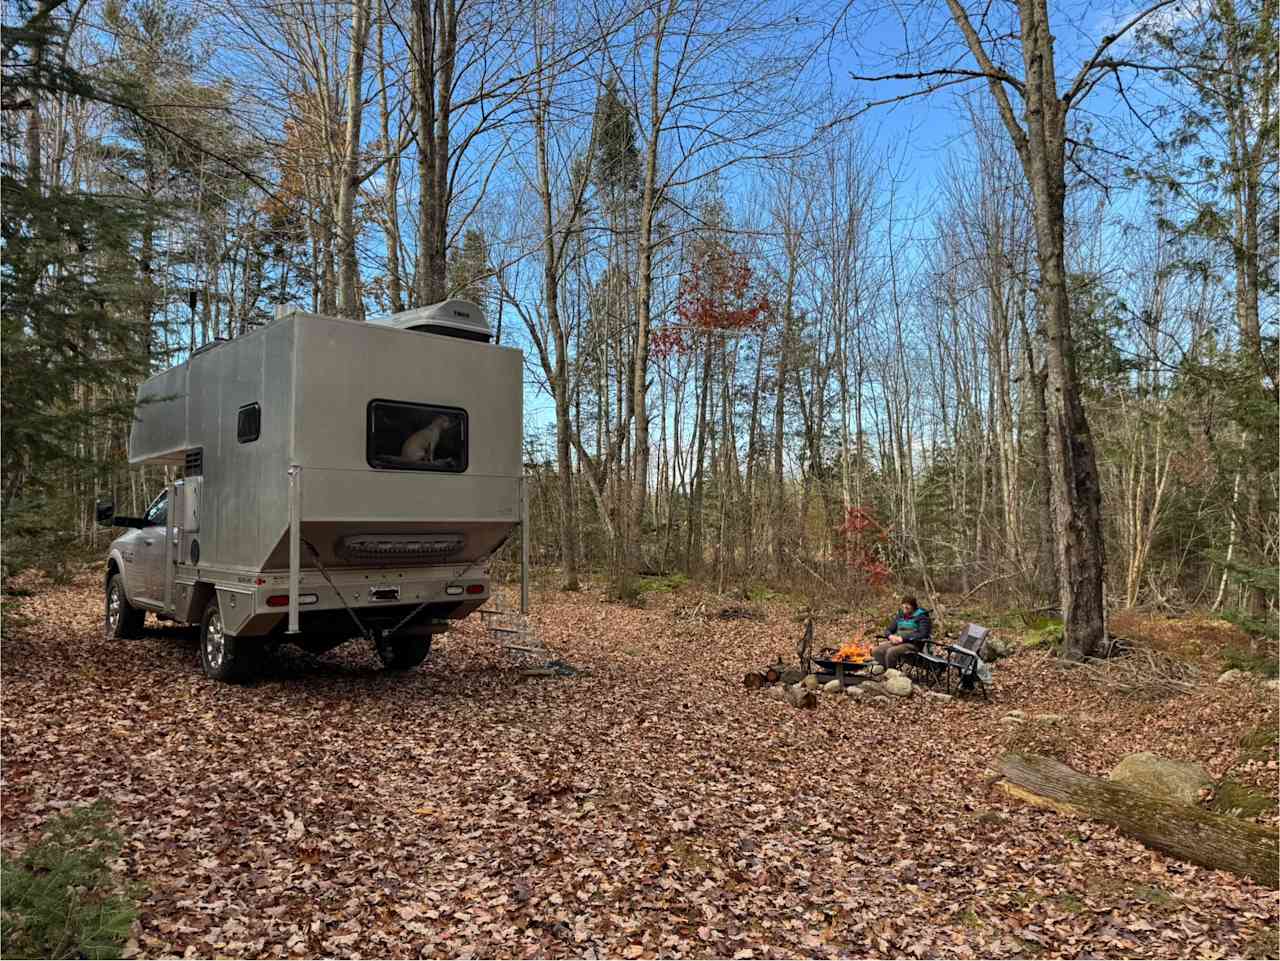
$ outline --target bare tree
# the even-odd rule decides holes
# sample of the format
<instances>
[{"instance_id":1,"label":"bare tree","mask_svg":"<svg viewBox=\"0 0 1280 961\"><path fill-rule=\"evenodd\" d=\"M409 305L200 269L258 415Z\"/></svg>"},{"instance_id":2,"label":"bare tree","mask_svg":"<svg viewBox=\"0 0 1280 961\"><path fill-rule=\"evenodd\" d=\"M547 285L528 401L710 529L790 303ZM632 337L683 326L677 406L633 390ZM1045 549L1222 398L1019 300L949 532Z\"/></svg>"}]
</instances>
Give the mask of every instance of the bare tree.
<instances>
[{"instance_id":1,"label":"bare tree","mask_svg":"<svg viewBox=\"0 0 1280 961\"><path fill-rule=\"evenodd\" d=\"M1047 337L1049 411L1054 430L1052 474L1061 601L1065 622L1064 653L1075 658L1102 652L1105 640L1104 581L1105 558L1101 514L1101 490L1093 440L1082 400L1072 332L1070 296L1064 254L1068 148L1068 117L1103 80L1117 75L1126 62L1111 53L1116 44L1149 17L1175 0L1160 0L1132 16L1115 31L1104 37L1060 92L1048 0L1018 0L1005 23L991 7L968 8L959 0L947 0L947 7L961 46L972 59L973 67L959 66L955 54L955 33L940 45L906 51L914 70L856 77L868 81L905 80L920 84L916 94L974 80L986 85L1019 159L1031 196L1037 248L1038 290ZM1012 65L1014 55L1023 62L1020 76Z\"/></svg>"}]
</instances>

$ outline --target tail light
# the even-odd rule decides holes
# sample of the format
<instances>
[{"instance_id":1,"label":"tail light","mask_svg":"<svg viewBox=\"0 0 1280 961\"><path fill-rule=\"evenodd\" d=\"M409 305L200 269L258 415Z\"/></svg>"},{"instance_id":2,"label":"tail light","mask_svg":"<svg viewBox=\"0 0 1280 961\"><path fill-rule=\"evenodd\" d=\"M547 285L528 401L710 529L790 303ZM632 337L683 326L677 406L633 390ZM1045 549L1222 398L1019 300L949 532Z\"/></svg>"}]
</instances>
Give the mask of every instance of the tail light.
<instances>
[{"instance_id":1,"label":"tail light","mask_svg":"<svg viewBox=\"0 0 1280 961\"><path fill-rule=\"evenodd\" d=\"M289 602L289 598L287 594L269 596L266 600L266 606L274 608L287 607ZM318 603L318 595L313 593L299 594L299 605L302 606L312 605Z\"/></svg>"},{"instance_id":2,"label":"tail light","mask_svg":"<svg viewBox=\"0 0 1280 961\"><path fill-rule=\"evenodd\" d=\"M482 584L471 584L466 586L466 594L473 595L483 594L485 591L485 586Z\"/></svg>"}]
</instances>

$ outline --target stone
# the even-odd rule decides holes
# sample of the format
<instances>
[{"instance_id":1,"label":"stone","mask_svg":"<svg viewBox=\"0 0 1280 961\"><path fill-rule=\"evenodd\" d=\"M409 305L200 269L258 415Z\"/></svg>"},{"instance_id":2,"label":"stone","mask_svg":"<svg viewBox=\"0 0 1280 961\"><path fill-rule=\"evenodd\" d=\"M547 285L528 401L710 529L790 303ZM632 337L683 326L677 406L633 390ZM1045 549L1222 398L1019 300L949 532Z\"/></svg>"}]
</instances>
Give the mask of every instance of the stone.
<instances>
[{"instance_id":1,"label":"stone","mask_svg":"<svg viewBox=\"0 0 1280 961\"><path fill-rule=\"evenodd\" d=\"M857 685L850 685L845 689L845 693L849 696L857 698L863 697L865 693L861 686Z\"/></svg>"},{"instance_id":2,"label":"stone","mask_svg":"<svg viewBox=\"0 0 1280 961\"><path fill-rule=\"evenodd\" d=\"M883 686L888 693L898 697L910 697L913 687L911 680L901 675L890 677Z\"/></svg>"},{"instance_id":3,"label":"stone","mask_svg":"<svg viewBox=\"0 0 1280 961\"><path fill-rule=\"evenodd\" d=\"M782 685L772 685L767 690L768 695L778 700L782 701L786 701L786 688Z\"/></svg>"},{"instance_id":4,"label":"stone","mask_svg":"<svg viewBox=\"0 0 1280 961\"><path fill-rule=\"evenodd\" d=\"M803 686L809 690L815 690L820 686L817 677L813 674L808 674L803 681Z\"/></svg>"},{"instance_id":5,"label":"stone","mask_svg":"<svg viewBox=\"0 0 1280 961\"><path fill-rule=\"evenodd\" d=\"M830 681L823 685L822 690L826 693L837 694L842 693L844 686L840 680L836 679Z\"/></svg>"},{"instance_id":6,"label":"stone","mask_svg":"<svg viewBox=\"0 0 1280 961\"><path fill-rule=\"evenodd\" d=\"M1015 652L1016 646L1012 641L989 634L986 639L981 655L985 661L992 662L1008 656Z\"/></svg>"},{"instance_id":7,"label":"stone","mask_svg":"<svg viewBox=\"0 0 1280 961\"><path fill-rule=\"evenodd\" d=\"M788 669L781 674L781 681L786 685L793 685L802 682L805 676L804 672L797 669Z\"/></svg>"},{"instance_id":8,"label":"stone","mask_svg":"<svg viewBox=\"0 0 1280 961\"><path fill-rule=\"evenodd\" d=\"M875 694L870 697L871 701L882 704L890 704L894 703L894 699L888 696L881 694Z\"/></svg>"},{"instance_id":9,"label":"stone","mask_svg":"<svg viewBox=\"0 0 1280 961\"><path fill-rule=\"evenodd\" d=\"M1005 716L1005 719L1013 719L1021 721L1026 719L1026 715L1024 711L1017 709L1009 711Z\"/></svg>"},{"instance_id":10,"label":"stone","mask_svg":"<svg viewBox=\"0 0 1280 961\"><path fill-rule=\"evenodd\" d=\"M926 691L924 696L938 701L947 702L953 700L953 696L947 693L931 691Z\"/></svg>"},{"instance_id":11,"label":"stone","mask_svg":"<svg viewBox=\"0 0 1280 961\"><path fill-rule=\"evenodd\" d=\"M895 677L903 676L901 671L900 671L895 668L887 668L883 673L885 680Z\"/></svg>"},{"instance_id":12,"label":"stone","mask_svg":"<svg viewBox=\"0 0 1280 961\"><path fill-rule=\"evenodd\" d=\"M1243 672L1238 669L1231 669L1222 673L1218 678L1218 684L1229 683L1233 683L1243 678Z\"/></svg>"},{"instance_id":13,"label":"stone","mask_svg":"<svg viewBox=\"0 0 1280 961\"><path fill-rule=\"evenodd\" d=\"M865 694L880 694L884 693L884 685L877 681L863 680L859 686Z\"/></svg>"},{"instance_id":14,"label":"stone","mask_svg":"<svg viewBox=\"0 0 1280 961\"><path fill-rule=\"evenodd\" d=\"M884 674L886 670L884 666L878 663L873 663L870 669L872 676Z\"/></svg>"},{"instance_id":15,"label":"stone","mask_svg":"<svg viewBox=\"0 0 1280 961\"><path fill-rule=\"evenodd\" d=\"M1201 789L1212 785L1212 780L1205 768L1198 763L1177 761L1159 757L1149 752L1142 752L1125 756L1106 777L1110 780L1163 800L1192 805L1198 803Z\"/></svg>"},{"instance_id":16,"label":"stone","mask_svg":"<svg viewBox=\"0 0 1280 961\"><path fill-rule=\"evenodd\" d=\"M1042 713L1034 715L1034 721L1041 724L1058 725L1065 723L1067 719L1064 715L1049 713Z\"/></svg>"}]
</instances>

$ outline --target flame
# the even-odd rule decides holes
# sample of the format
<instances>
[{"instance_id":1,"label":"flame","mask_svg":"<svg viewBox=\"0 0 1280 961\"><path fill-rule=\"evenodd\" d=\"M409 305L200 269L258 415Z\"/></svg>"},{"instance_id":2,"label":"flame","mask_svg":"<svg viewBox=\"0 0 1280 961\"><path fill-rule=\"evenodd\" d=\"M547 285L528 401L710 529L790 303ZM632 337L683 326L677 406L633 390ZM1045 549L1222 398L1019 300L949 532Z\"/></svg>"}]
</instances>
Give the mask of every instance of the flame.
<instances>
[{"instance_id":1,"label":"flame","mask_svg":"<svg viewBox=\"0 0 1280 961\"><path fill-rule=\"evenodd\" d=\"M847 643L834 655L833 660L860 663L871 661L872 649L870 644L859 640L855 640Z\"/></svg>"}]
</instances>

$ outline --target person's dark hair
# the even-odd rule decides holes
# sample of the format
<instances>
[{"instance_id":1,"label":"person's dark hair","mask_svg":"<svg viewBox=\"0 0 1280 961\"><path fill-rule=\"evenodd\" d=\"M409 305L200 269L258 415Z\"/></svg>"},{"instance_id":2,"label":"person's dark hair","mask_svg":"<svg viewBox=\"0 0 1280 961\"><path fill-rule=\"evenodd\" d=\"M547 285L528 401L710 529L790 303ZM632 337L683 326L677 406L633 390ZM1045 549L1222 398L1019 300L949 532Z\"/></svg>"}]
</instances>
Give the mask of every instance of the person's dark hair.
<instances>
[{"instance_id":1,"label":"person's dark hair","mask_svg":"<svg viewBox=\"0 0 1280 961\"><path fill-rule=\"evenodd\" d=\"M919 605L915 596L907 595L902 597L901 603L904 605L909 605L913 611L919 609Z\"/></svg>"}]
</instances>

